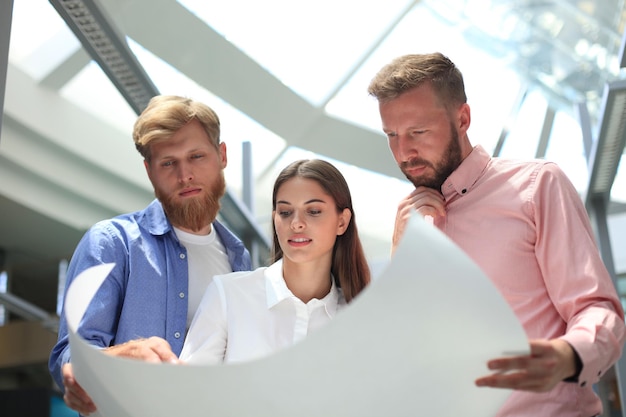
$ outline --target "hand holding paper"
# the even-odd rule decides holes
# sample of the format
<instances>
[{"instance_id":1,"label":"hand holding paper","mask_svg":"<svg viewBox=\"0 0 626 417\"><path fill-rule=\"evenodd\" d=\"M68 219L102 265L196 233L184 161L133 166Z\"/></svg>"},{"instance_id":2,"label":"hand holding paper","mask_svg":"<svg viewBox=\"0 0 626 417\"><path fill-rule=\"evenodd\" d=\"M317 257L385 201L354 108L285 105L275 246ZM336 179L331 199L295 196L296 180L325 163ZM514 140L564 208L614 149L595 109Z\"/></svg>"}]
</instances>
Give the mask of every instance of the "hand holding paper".
<instances>
[{"instance_id":1,"label":"hand holding paper","mask_svg":"<svg viewBox=\"0 0 626 417\"><path fill-rule=\"evenodd\" d=\"M81 415L88 415L96 411L96 406L91 398L78 383L75 378L73 373L72 364L67 362L62 368L64 390L65 388L64 399L65 403L74 410L78 411Z\"/></svg>"},{"instance_id":2,"label":"hand holding paper","mask_svg":"<svg viewBox=\"0 0 626 417\"><path fill-rule=\"evenodd\" d=\"M502 297L481 270L445 236L417 216L413 216L390 264L358 298L331 323L294 346L271 356L245 363L218 366L156 364L110 356L90 346L75 333L79 322L89 301L110 270L109 264L93 268L77 277L66 298L66 305L74 370L77 379L92 397L102 417L146 416L157 417L183 414L188 417L213 415L239 417L284 416L317 417L324 416L363 417L433 415L453 415L476 416L494 415L509 394L508 390L479 389L473 381L484 373L486 360L510 351L528 351L528 346L523 329Z\"/></svg>"},{"instance_id":3,"label":"hand holding paper","mask_svg":"<svg viewBox=\"0 0 626 417\"><path fill-rule=\"evenodd\" d=\"M178 363L178 358L173 352L168 342L162 338L154 336L150 338L133 340L127 342L119 345L112 346L104 350L108 355L137 359L152 363L159 363L163 362Z\"/></svg>"},{"instance_id":4,"label":"hand holding paper","mask_svg":"<svg viewBox=\"0 0 626 417\"><path fill-rule=\"evenodd\" d=\"M497 371L490 375L476 379L477 386L518 389L535 392L545 392L549 391L560 382L576 373L574 357L575 353L572 347L563 340L555 339L550 341L546 340L530 340L530 355L517 355L490 360L488 364L490 370Z\"/></svg>"}]
</instances>

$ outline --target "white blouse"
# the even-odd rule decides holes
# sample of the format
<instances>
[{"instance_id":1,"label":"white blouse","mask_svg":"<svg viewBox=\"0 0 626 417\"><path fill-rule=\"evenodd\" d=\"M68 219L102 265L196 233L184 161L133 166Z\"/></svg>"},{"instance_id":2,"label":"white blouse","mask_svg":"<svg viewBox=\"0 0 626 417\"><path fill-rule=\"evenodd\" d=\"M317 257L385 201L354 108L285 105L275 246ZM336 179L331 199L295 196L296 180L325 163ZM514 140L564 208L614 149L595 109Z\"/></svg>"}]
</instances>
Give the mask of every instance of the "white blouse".
<instances>
[{"instance_id":1,"label":"white blouse","mask_svg":"<svg viewBox=\"0 0 626 417\"><path fill-rule=\"evenodd\" d=\"M330 293L322 299L313 299L305 304L288 289L282 274L282 259L270 266L259 268L253 271L237 272L215 276L204 295L189 329L180 357L184 362L208 364L239 362L258 358L272 353L298 342L311 332L331 321L337 312L347 304L341 290L336 287L333 277Z\"/></svg>"}]
</instances>

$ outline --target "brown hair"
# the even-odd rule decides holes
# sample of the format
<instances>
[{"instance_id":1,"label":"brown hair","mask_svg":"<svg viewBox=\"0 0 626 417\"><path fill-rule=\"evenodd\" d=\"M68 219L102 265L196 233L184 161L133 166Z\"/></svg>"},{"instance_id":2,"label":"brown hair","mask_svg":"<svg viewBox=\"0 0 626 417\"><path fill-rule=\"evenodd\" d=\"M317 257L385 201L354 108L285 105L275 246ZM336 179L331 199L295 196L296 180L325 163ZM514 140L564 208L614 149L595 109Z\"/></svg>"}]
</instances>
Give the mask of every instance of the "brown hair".
<instances>
[{"instance_id":1,"label":"brown hair","mask_svg":"<svg viewBox=\"0 0 626 417\"><path fill-rule=\"evenodd\" d=\"M151 155L150 149L151 144L166 141L177 131L194 119L200 122L216 149L220 142L220 122L216 113L206 105L188 98L171 95L160 95L152 98L146 108L140 115L135 123L133 131L133 139L136 147L140 154L149 162Z\"/></svg>"},{"instance_id":2,"label":"brown hair","mask_svg":"<svg viewBox=\"0 0 626 417\"><path fill-rule=\"evenodd\" d=\"M359 236L349 188L345 179L336 167L327 161L316 159L295 161L282 170L275 181L272 199L272 208L276 210L276 196L281 185L291 178L299 177L314 180L335 200L337 212L341 212L347 208L351 213L351 219L345 232L341 235L337 236L333 250L331 272L335 278L337 286L341 287L346 301L351 301L370 281L370 271ZM279 243L275 228L274 221L272 215L273 240L271 256L272 263L282 258L283 253Z\"/></svg>"},{"instance_id":3,"label":"brown hair","mask_svg":"<svg viewBox=\"0 0 626 417\"><path fill-rule=\"evenodd\" d=\"M429 82L432 86L443 105L458 105L466 103L467 99L464 87L463 77L461 73L452 61L441 53L436 52L429 54L410 54L401 56L394 59L380 70L371 81L368 88L368 93L380 102L385 102L396 98L403 93Z\"/></svg>"}]
</instances>

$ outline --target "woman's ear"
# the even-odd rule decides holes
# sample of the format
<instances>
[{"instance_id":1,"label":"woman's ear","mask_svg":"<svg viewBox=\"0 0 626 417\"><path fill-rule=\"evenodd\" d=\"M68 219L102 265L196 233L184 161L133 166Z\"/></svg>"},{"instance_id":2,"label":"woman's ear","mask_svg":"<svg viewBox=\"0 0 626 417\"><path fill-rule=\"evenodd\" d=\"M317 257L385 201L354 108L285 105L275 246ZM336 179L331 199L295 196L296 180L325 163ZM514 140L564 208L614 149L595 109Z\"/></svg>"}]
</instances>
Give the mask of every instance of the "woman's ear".
<instances>
[{"instance_id":1,"label":"woman's ear","mask_svg":"<svg viewBox=\"0 0 626 417\"><path fill-rule=\"evenodd\" d=\"M340 216L337 229L337 235L343 235L347 229L350 223L352 215L350 209L346 208L345 207L340 215Z\"/></svg>"}]
</instances>

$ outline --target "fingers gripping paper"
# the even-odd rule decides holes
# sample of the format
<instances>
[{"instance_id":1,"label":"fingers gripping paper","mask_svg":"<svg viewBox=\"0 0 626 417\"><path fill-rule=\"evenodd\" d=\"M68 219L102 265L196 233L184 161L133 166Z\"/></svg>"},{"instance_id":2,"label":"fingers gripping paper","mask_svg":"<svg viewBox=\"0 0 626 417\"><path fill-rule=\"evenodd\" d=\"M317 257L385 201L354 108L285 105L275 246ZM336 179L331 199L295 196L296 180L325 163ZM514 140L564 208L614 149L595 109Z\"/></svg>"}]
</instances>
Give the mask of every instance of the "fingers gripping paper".
<instances>
[{"instance_id":1,"label":"fingers gripping paper","mask_svg":"<svg viewBox=\"0 0 626 417\"><path fill-rule=\"evenodd\" d=\"M404 238L387 267L360 296L331 323L294 346L267 357L246 363L223 365L192 365L152 364L107 355L90 345L75 332L91 299L113 266L103 265L89 269L76 278L66 297L66 307L74 372L78 381L94 399L101 417L170 417L174 415L229 417L307 417L454 416L493 416L511 391L474 387L474 379L487 373L486 361L510 351L528 351L526 337L520 324L500 294L480 269L445 236L416 215L410 222Z\"/></svg>"}]
</instances>

